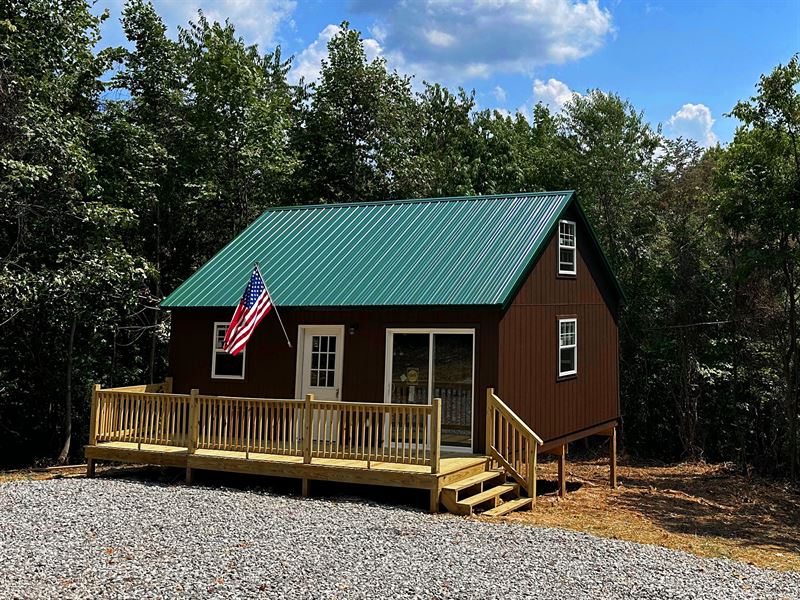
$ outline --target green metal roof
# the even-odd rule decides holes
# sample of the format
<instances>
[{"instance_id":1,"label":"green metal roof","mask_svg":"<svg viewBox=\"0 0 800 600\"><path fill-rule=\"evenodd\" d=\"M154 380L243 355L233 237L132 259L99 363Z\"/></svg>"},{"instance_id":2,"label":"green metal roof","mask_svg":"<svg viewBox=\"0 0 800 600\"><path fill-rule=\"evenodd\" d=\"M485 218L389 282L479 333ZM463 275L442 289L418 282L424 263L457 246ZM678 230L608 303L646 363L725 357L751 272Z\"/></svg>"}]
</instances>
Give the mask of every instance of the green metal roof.
<instances>
[{"instance_id":1,"label":"green metal roof","mask_svg":"<svg viewBox=\"0 0 800 600\"><path fill-rule=\"evenodd\" d=\"M235 306L240 298L255 261L259 264L276 305L305 307L383 306L502 305L509 301L548 240L559 217L574 195L570 190L557 192L299 206L269 209L165 299L162 307Z\"/></svg>"}]
</instances>

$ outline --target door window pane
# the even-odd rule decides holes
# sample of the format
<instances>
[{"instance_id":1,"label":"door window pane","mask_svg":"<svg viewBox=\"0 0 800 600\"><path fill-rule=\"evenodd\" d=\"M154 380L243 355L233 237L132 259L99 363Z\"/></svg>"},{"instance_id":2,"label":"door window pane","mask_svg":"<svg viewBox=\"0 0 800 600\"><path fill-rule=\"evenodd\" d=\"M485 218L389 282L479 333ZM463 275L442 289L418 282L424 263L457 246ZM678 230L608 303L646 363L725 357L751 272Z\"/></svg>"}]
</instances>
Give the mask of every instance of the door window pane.
<instances>
[{"instance_id":1,"label":"door window pane","mask_svg":"<svg viewBox=\"0 0 800 600\"><path fill-rule=\"evenodd\" d=\"M471 443L472 415L473 339L471 334L458 334L434 333L433 338L434 355L433 368L433 397L440 397L442 401L442 444L447 446L470 447Z\"/></svg>"},{"instance_id":2,"label":"door window pane","mask_svg":"<svg viewBox=\"0 0 800 600\"><path fill-rule=\"evenodd\" d=\"M428 404L429 333L395 333L393 337L391 393L391 402L402 404Z\"/></svg>"},{"instance_id":3,"label":"door window pane","mask_svg":"<svg viewBox=\"0 0 800 600\"><path fill-rule=\"evenodd\" d=\"M315 387L325 387L330 388L335 387L335 370L336 336L320 335L312 335L311 353L310 386Z\"/></svg>"},{"instance_id":4,"label":"door window pane","mask_svg":"<svg viewBox=\"0 0 800 600\"><path fill-rule=\"evenodd\" d=\"M473 366L473 334L455 333L397 333L392 334L391 393L391 402L403 404L430 404L435 397L442 398L442 444L449 446L471 447ZM427 373L432 362L433 366L432 374Z\"/></svg>"}]
</instances>

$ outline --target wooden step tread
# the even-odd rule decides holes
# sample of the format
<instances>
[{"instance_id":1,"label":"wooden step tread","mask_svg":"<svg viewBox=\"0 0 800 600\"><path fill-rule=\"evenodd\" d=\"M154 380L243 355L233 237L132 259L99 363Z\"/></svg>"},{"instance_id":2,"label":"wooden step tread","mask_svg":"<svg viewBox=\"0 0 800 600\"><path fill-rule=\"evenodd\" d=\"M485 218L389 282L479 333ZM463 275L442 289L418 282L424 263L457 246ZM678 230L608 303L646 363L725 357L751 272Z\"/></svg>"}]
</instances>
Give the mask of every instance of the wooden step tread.
<instances>
[{"instance_id":1,"label":"wooden step tread","mask_svg":"<svg viewBox=\"0 0 800 600\"><path fill-rule=\"evenodd\" d=\"M502 473L499 471L486 471L466 478L447 485L443 486L442 490L448 490L457 492L467 488L498 477Z\"/></svg>"},{"instance_id":2,"label":"wooden step tread","mask_svg":"<svg viewBox=\"0 0 800 600\"><path fill-rule=\"evenodd\" d=\"M473 507L484 502L502 495L509 492L517 491L519 486L515 483L506 483L495 486L484 491L464 499L457 502L458 505L464 507Z\"/></svg>"},{"instance_id":3,"label":"wooden step tread","mask_svg":"<svg viewBox=\"0 0 800 600\"><path fill-rule=\"evenodd\" d=\"M485 516L493 516L491 517L500 516L518 510L529 507L532 503L532 499L528 497L522 497L513 500L505 501L501 504L482 513Z\"/></svg>"}]
</instances>

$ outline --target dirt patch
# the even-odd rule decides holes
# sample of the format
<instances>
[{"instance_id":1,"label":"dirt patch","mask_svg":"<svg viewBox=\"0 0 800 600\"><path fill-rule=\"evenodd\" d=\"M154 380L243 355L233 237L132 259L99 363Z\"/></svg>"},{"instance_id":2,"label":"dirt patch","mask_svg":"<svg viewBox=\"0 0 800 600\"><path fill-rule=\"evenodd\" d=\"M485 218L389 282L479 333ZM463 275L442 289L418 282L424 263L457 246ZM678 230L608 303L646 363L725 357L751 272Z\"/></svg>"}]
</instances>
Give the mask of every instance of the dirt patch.
<instances>
[{"instance_id":1,"label":"dirt patch","mask_svg":"<svg viewBox=\"0 0 800 600\"><path fill-rule=\"evenodd\" d=\"M45 480L63 478L85 477L87 468L85 464L83 465L68 465L64 466L30 469L24 469L8 471L0 471L0 483L14 481L37 480ZM118 465L114 466L98 466L96 472L108 476L138 473L145 471L142 467L134 465Z\"/></svg>"},{"instance_id":2,"label":"dirt patch","mask_svg":"<svg viewBox=\"0 0 800 600\"><path fill-rule=\"evenodd\" d=\"M609 486L607 460L568 462L568 494L561 500L555 495L556 463L547 461L540 466L540 495L534 511L513 513L503 518L512 522L551 527L563 527L600 536L663 546L707 557L724 557L772 569L800 571L800 490L788 484L739 474L728 465L682 464L669 466L622 464L618 466L619 489L611 490Z\"/></svg>"}]
</instances>

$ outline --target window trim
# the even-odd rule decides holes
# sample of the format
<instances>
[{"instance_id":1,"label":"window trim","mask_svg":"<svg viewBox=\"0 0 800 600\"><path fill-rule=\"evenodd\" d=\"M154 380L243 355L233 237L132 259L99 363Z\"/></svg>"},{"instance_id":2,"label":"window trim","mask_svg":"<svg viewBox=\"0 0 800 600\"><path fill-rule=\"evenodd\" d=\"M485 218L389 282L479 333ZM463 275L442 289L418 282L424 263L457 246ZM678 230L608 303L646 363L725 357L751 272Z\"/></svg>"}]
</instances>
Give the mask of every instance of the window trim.
<instances>
[{"instance_id":1,"label":"window trim","mask_svg":"<svg viewBox=\"0 0 800 600\"><path fill-rule=\"evenodd\" d=\"M566 317L558 317L557 330L557 371L559 379L565 378L569 378L577 376L578 358L578 329L576 316L568 316ZM566 345L562 346L561 339L561 329L562 323L570 322L574 323L574 333L575 339L574 344ZM567 371L561 371L561 350L571 348L574 350L574 369Z\"/></svg>"},{"instance_id":2,"label":"window trim","mask_svg":"<svg viewBox=\"0 0 800 600\"><path fill-rule=\"evenodd\" d=\"M559 223L557 231L558 241L557 266L558 275L571 277L576 276L577 272L577 226L575 221L565 219L561 219ZM562 245L561 236L561 224L567 224L572 226L573 230L573 234L574 246L568 246ZM573 259L572 270L566 270L562 268L561 253L562 249L568 249L572 251L573 255Z\"/></svg>"},{"instance_id":3,"label":"window trim","mask_svg":"<svg viewBox=\"0 0 800 600\"><path fill-rule=\"evenodd\" d=\"M213 325L212 334L212 351L211 374L211 379L230 380L245 380L246 364L246 358L247 348L245 347L240 354L242 357L242 368L241 375L217 375L215 371L217 354L225 351L216 349L217 329L221 326L227 328L230 324L230 322L217 322L215 321Z\"/></svg>"}]
</instances>

